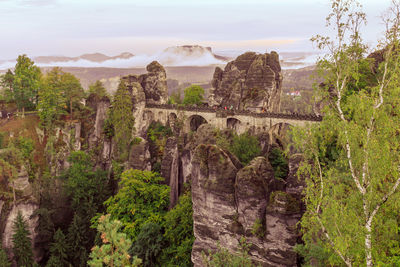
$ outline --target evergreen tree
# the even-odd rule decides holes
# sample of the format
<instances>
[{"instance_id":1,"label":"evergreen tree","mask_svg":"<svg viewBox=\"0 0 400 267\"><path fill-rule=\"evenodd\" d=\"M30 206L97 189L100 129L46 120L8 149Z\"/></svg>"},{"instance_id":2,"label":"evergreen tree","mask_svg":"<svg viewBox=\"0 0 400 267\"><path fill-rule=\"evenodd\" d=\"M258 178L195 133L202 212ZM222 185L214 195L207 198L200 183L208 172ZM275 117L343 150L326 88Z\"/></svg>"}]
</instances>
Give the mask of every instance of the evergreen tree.
<instances>
[{"instance_id":1,"label":"evergreen tree","mask_svg":"<svg viewBox=\"0 0 400 267\"><path fill-rule=\"evenodd\" d=\"M8 258L6 253L0 245L0 266L5 267L10 267L11 265L11 264ZM1 241L0 243L1 245Z\"/></svg>"},{"instance_id":2,"label":"evergreen tree","mask_svg":"<svg viewBox=\"0 0 400 267\"><path fill-rule=\"evenodd\" d=\"M164 245L163 237L162 233L162 229L160 225L152 222L150 222L143 225L131 250L133 255L137 255L141 259L143 260L143 266L145 267L158 266L159 264L158 256L160 255L163 249Z\"/></svg>"},{"instance_id":3,"label":"evergreen tree","mask_svg":"<svg viewBox=\"0 0 400 267\"><path fill-rule=\"evenodd\" d=\"M87 249L92 243L89 237L87 232L88 228L88 222L79 215L75 213L73 220L68 229L67 240L69 251L70 262L75 266L86 266L86 264L88 257Z\"/></svg>"},{"instance_id":4,"label":"evergreen tree","mask_svg":"<svg viewBox=\"0 0 400 267\"><path fill-rule=\"evenodd\" d=\"M129 151L129 147L132 140L132 134L134 126L134 118L132 115L133 108L132 97L127 87L123 81L121 81L115 94L111 114L111 120L114 127L114 135L120 160L123 161L127 159Z\"/></svg>"},{"instance_id":5,"label":"evergreen tree","mask_svg":"<svg viewBox=\"0 0 400 267\"><path fill-rule=\"evenodd\" d=\"M14 220L13 231L14 233L12 237L13 245L13 251L15 260L19 266L33 266L34 262L33 257L32 247L30 235L27 224L22 215L19 211L18 214L15 221Z\"/></svg>"},{"instance_id":6,"label":"evergreen tree","mask_svg":"<svg viewBox=\"0 0 400 267\"><path fill-rule=\"evenodd\" d=\"M107 92L102 82L98 80L93 85L92 83L89 87L89 94L94 96L100 99L103 97L108 96Z\"/></svg>"},{"instance_id":7,"label":"evergreen tree","mask_svg":"<svg viewBox=\"0 0 400 267\"><path fill-rule=\"evenodd\" d=\"M132 260L128 252L132 242L125 234L120 232L122 225L118 220L111 220L111 216L109 215L104 215L99 218L99 223L97 227L98 230L101 234L101 238L103 243L101 247L97 246L93 247L92 251L90 255L91 260L88 262L89 266L98 267L105 266L131 266L133 267L141 265L141 260L135 256Z\"/></svg>"},{"instance_id":8,"label":"evergreen tree","mask_svg":"<svg viewBox=\"0 0 400 267\"><path fill-rule=\"evenodd\" d=\"M65 267L69 266L69 264L67 260L68 247L66 241L65 235L63 233L59 228L54 235L53 240L54 238L54 242L51 244L50 251L51 255L46 265L46 267Z\"/></svg>"}]
</instances>

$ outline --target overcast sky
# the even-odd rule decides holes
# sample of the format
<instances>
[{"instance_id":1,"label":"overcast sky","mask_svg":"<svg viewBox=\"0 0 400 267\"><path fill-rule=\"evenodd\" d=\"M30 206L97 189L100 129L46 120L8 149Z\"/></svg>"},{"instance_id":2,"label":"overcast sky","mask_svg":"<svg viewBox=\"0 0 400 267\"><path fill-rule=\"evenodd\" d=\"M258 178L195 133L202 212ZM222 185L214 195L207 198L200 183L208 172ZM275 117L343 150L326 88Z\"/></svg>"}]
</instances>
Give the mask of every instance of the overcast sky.
<instances>
[{"instance_id":1,"label":"overcast sky","mask_svg":"<svg viewBox=\"0 0 400 267\"><path fill-rule=\"evenodd\" d=\"M134 54L153 53L169 46L192 44L211 46L214 50L299 51L309 51L313 49L309 41L310 37L318 33L324 33L325 18L329 11L329 0L150 0L0 0L0 59L12 59L23 53L33 56L44 55L60 55L75 56L85 53L99 52L112 55L127 51ZM366 39L371 42L376 39L383 29L379 17L391 0L361 0L369 22L366 31Z\"/></svg>"}]
</instances>

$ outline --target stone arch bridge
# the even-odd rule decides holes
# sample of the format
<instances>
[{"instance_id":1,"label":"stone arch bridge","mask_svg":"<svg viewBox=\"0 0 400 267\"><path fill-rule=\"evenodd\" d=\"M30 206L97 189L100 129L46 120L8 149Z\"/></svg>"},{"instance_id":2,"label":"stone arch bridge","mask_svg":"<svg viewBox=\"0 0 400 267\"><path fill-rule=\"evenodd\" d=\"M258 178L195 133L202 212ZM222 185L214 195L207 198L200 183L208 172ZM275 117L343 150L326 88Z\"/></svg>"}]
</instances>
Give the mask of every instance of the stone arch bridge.
<instances>
[{"instance_id":1,"label":"stone arch bridge","mask_svg":"<svg viewBox=\"0 0 400 267\"><path fill-rule=\"evenodd\" d=\"M182 107L175 105L164 104L166 105L146 104L143 116L154 121L158 121L164 124L179 122L183 123L183 128L184 132L195 131L202 123L208 123L219 129L232 129L240 134L252 128L256 132L264 131L268 130L275 125L284 123L295 126L303 126L309 123L314 123L322 120L322 116L310 115L276 113L257 113L246 111L216 109L209 107Z\"/></svg>"}]
</instances>

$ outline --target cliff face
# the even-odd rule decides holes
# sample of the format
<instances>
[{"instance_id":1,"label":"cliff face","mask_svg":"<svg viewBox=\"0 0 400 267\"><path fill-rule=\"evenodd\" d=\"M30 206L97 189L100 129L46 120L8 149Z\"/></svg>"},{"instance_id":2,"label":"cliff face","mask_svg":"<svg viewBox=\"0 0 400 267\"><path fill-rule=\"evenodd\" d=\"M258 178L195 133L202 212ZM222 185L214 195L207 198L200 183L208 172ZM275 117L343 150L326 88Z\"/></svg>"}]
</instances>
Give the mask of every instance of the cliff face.
<instances>
[{"instance_id":1,"label":"cliff face","mask_svg":"<svg viewBox=\"0 0 400 267\"><path fill-rule=\"evenodd\" d=\"M192 260L195 266L204 266L202 252L217 251L217 244L233 252L238 250L240 238L245 237L250 249L249 254L254 262L263 266L297 266L296 254L293 249L299 234L295 226L301 216L300 187L299 183L295 183L293 177L298 166L298 157L294 157L296 160L290 164L291 171L289 173L291 183L280 179L275 179L273 170L267 159L263 157L257 157L244 168L234 162L231 155L214 145L200 145L195 149L192 164L192 192L194 228L195 241L192 252Z\"/></svg>"},{"instance_id":2,"label":"cliff face","mask_svg":"<svg viewBox=\"0 0 400 267\"><path fill-rule=\"evenodd\" d=\"M215 70L212 82L212 87L209 98L210 105L216 105L229 107L232 105L235 109L246 110L259 110L264 109L267 111L275 112L279 111L282 79L281 69L278 54L274 52L262 54L258 54L253 52L246 52L227 64L224 70L218 67Z\"/></svg>"}]
</instances>

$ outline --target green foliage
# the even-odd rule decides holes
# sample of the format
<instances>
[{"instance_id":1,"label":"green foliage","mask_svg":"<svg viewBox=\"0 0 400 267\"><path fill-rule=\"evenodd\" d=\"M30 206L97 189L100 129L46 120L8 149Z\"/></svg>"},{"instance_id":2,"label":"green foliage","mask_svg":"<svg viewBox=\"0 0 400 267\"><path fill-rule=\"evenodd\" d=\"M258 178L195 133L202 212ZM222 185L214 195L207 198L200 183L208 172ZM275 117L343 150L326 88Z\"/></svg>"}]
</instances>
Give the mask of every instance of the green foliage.
<instances>
[{"instance_id":1,"label":"green foliage","mask_svg":"<svg viewBox=\"0 0 400 267\"><path fill-rule=\"evenodd\" d=\"M112 218L120 220L122 224L124 233L128 234L128 237L135 241L142 226L148 222L161 223L168 207L169 203L169 187L159 183L165 180L157 174L147 171L134 170L130 169L122 173L119 185L119 190L117 194L106 201L107 213L111 214Z\"/></svg>"},{"instance_id":2,"label":"green foliage","mask_svg":"<svg viewBox=\"0 0 400 267\"><path fill-rule=\"evenodd\" d=\"M149 142L152 164L152 171L156 172L160 172L161 168L161 161L164 153L164 149L168 138L173 135L171 128L167 127L163 125L159 122L152 122L147 131L147 138Z\"/></svg>"},{"instance_id":3,"label":"green foliage","mask_svg":"<svg viewBox=\"0 0 400 267\"><path fill-rule=\"evenodd\" d=\"M33 253L31 243L30 233L29 233L27 224L20 211L18 214L14 222L13 227L13 231L14 233L12 237L13 247L14 258L18 265L19 266L33 266L34 261L33 260Z\"/></svg>"},{"instance_id":4,"label":"green foliage","mask_svg":"<svg viewBox=\"0 0 400 267\"><path fill-rule=\"evenodd\" d=\"M332 13L327 17L334 27L337 35L332 38L317 36L313 39L319 48L323 49L329 47L330 54L318 62L319 71L326 84L315 89L324 107L324 117L321 123L313 125L306 129L297 129L292 136L298 150L302 152L305 159L298 173L305 177L306 187L304 199L307 209L301 220L304 244L299 250L308 262L322 266L371 266L380 264L385 266L398 260L400 235L399 231L400 221L398 214L400 207L399 179L400 151L400 98L400 72L399 30L397 26L400 21L399 14L388 13L393 18L385 20L390 24L383 40L382 50L375 52L382 55L380 63L363 57L368 51L366 45L362 43L359 23L365 21L365 15L353 1L332 0ZM399 10L398 2L393 2L392 10Z\"/></svg>"},{"instance_id":5,"label":"green foliage","mask_svg":"<svg viewBox=\"0 0 400 267\"><path fill-rule=\"evenodd\" d=\"M103 132L107 138L112 138L115 134L115 132L113 124L111 119L108 115L104 122L103 128Z\"/></svg>"},{"instance_id":6,"label":"green foliage","mask_svg":"<svg viewBox=\"0 0 400 267\"><path fill-rule=\"evenodd\" d=\"M100 99L104 97L108 97L107 91L106 90L102 82L98 80L93 85L92 83L89 87L89 94L94 96L98 99Z\"/></svg>"},{"instance_id":7,"label":"green foliage","mask_svg":"<svg viewBox=\"0 0 400 267\"><path fill-rule=\"evenodd\" d=\"M202 104L204 97L204 89L200 86L196 85L192 85L184 89L184 98L182 103L185 105L195 105Z\"/></svg>"},{"instance_id":8,"label":"green foliage","mask_svg":"<svg viewBox=\"0 0 400 267\"><path fill-rule=\"evenodd\" d=\"M4 148L5 144L5 139L6 133L2 132L0 132L0 149Z\"/></svg>"},{"instance_id":9,"label":"green foliage","mask_svg":"<svg viewBox=\"0 0 400 267\"><path fill-rule=\"evenodd\" d=\"M88 259L88 249L93 243L91 239L93 235L88 235L88 230L89 228L89 233L93 231L89 227L89 222L84 218L80 215L76 213L71 224L69 225L67 237L67 242L69 249L69 261L75 266L85 267Z\"/></svg>"},{"instance_id":10,"label":"green foliage","mask_svg":"<svg viewBox=\"0 0 400 267\"><path fill-rule=\"evenodd\" d=\"M80 214L88 214L89 207L96 211L101 208L103 202L110 194L108 186L107 176L106 172L99 169L93 170L93 163L92 163L89 155L82 151L75 151L69 156L68 160L71 164L70 168L62 175L66 181L65 187L68 194L71 198L72 202L72 207L76 212L80 212Z\"/></svg>"},{"instance_id":11,"label":"green foliage","mask_svg":"<svg viewBox=\"0 0 400 267\"><path fill-rule=\"evenodd\" d=\"M163 240L162 229L160 225L153 222L148 222L141 227L141 229L131 250L131 255L136 255L143 260L143 266L145 267L158 266L158 257L162 251L164 244Z\"/></svg>"},{"instance_id":12,"label":"green foliage","mask_svg":"<svg viewBox=\"0 0 400 267\"><path fill-rule=\"evenodd\" d=\"M239 254L233 254L226 249L218 245L218 251L213 254L210 250L208 257L204 254L202 254L203 260L206 267L253 267L257 266L253 264L248 254L249 248L244 238L242 238L239 243L240 247L239 250Z\"/></svg>"},{"instance_id":13,"label":"green foliage","mask_svg":"<svg viewBox=\"0 0 400 267\"><path fill-rule=\"evenodd\" d=\"M46 265L46 267L67 267L70 265L69 264L67 260L68 256L67 254L69 249L67 245L65 236L59 228L54 235L53 240L54 238L54 242L51 244L50 251L51 255Z\"/></svg>"},{"instance_id":14,"label":"green foliage","mask_svg":"<svg viewBox=\"0 0 400 267\"><path fill-rule=\"evenodd\" d=\"M135 256L131 261L131 256L129 255L128 250L131 246L132 242L125 234L120 232L122 225L121 221L115 220L111 220L111 216L108 214L100 217L98 226L96 227L101 234L101 238L103 243L101 247L97 246L93 247L90 256L91 259L88 263L88 265L93 267L114 266L140 266L141 262L142 261Z\"/></svg>"},{"instance_id":15,"label":"green foliage","mask_svg":"<svg viewBox=\"0 0 400 267\"><path fill-rule=\"evenodd\" d=\"M100 212L104 211L103 202L109 197L110 193L107 176L106 172L100 169L93 170L93 164L90 159L89 155L82 151L76 151L71 153L68 160L72 165L63 173L62 177L65 181L65 190L71 201L71 206L74 212L74 217L72 222L68 229L67 239L70 248L72 252L70 261L74 263L74 266L81 266L86 262L88 251L92 245L96 234L95 230L90 228L90 219Z\"/></svg>"},{"instance_id":16,"label":"green foliage","mask_svg":"<svg viewBox=\"0 0 400 267\"><path fill-rule=\"evenodd\" d=\"M59 67L54 68L48 73L43 77L41 87L39 91L39 95L38 112L40 118L43 126L47 130L51 130L54 126L57 120L58 122L63 114L65 114L66 100L63 90L64 89L63 78L64 74Z\"/></svg>"},{"instance_id":17,"label":"green foliage","mask_svg":"<svg viewBox=\"0 0 400 267\"><path fill-rule=\"evenodd\" d=\"M229 150L245 165L246 165L254 158L260 155L261 151L261 150L258 139L256 137L252 136L248 133L244 133L240 135L234 135L232 143L230 146Z\"/></svg>"},{"instance_id":18,"label":"green foliage","mask_svg":"<svg viewBox=\"0 0 400 267\"><path fill-rule=\"evenodd\" d=\"M260 238L263 238L265 235L264 225L262 223L261 219L257 218L254 223L252 227L251 233L256 236Z\"/></svg>"},{"instance_id":19,"label":"green foliage","mask_svg":"<svg viewBox=\"0 0 400 267\"><path fill-rule=\"evenodd\" d=\"M23 159L26 160L30 159L34 150L34 143L32 139L31 138L27 138L20 136L14 140L14 143L15 145L21 152Z\"/></svg>"},{"instance_id":20,"label":"green foliage","mask_svg":"<svg viewBox=\"0 0 400 267\"><path fill-rule=\"evenodd\" d=\"M116 143L119 158L122 162L128 158L129 148L129 144L131 143L134 126L134 118L132 114L133 106L132 97L127 87L123 81L121 81L115 94L112 106L112 110L110 116L112 123L114 131L114 136Z\"/></svg>"},{"instance_id":21,"label":"green foliage","mask_svg":"<svg viewBox=\"0 0 400 267\"><path fill-rule=\"evenodd\" d=\"M162 266L192 266L191 255L192 246L194 241L193 226L193 211L190 191L180 196L178 204L165 215L165 220L163 223L165 229L164 238L167 244L163 251L161 258L162 258Z\"/></svg>"},{"instance_id":22,"label":"green foliage","mask_svg":"<svg viewBox=\"0 0 400 267\"><path fill-rule=\"evenodd\" d=\"M18 109L24 111L25 109L34 108L37 103L38 88L39 88L41 73L39 67L35 66L33 61L25 55L18 56L16 65L14 70L13 85L13 99L17 105Z\"/></svg>"},{"instance_id":23,"label":"green foliage","mask_svg":"<svg viewBox=\"0 0 400 267\"><path fill-rule=\"evenodd\" d=\"M6 253L0 245L0 266L5 267L10 267L11 265L11 263L8 258Z\"/></svg>"},{"instance_id":24,"label":"green foliage","mask_svg":"<svg viewBox=\"0 0 400 267\"><path fill-rule=\"evenodd\" d=\"M63 88L62 89L66 102L67 105L69 105L69 110L71 118L71 121L73 118L73 106L75 105L79 105L81 100L84 98L84 91L80 83L79 79L70 73L63 73L62 78L62 84Z\"/></svg>"},{"instance_id":25,"label":"green foliage","mask_svg":"<svg viewBox=\"0 0 400 267\"><path fill-rule=\"evenodd\" d=\"M287 177L289 169L288 164L288 160L286 156L282 150L278 148L273 148L270 152L268 156L269 161L274 170L274 175L276 179L284 179Z\"/></svg>"},{"instance_id":26,"label":"green foliage","mask_svg":"<svg viewBox=\"0 0 400 267\"><path fill-rule=\"evenodd\" d=\"M177 90L173 92L170 96L168 100L168 104L182 104L181 89L177 89Z\"/></svg>"},{"instance_id":27,"label":"green foliage","mask_svg":"<svg viewBox=\"0 0 400 267\"><path fill-rule=\"evenodd\" d=\"M2 87L4 91L2 92L4 100L5 100L8 102L10 102L14 100L14 75L13 73L9 68L6 73L4 75L0 76L0 87Z\"/></svg>"}]
</instances>

